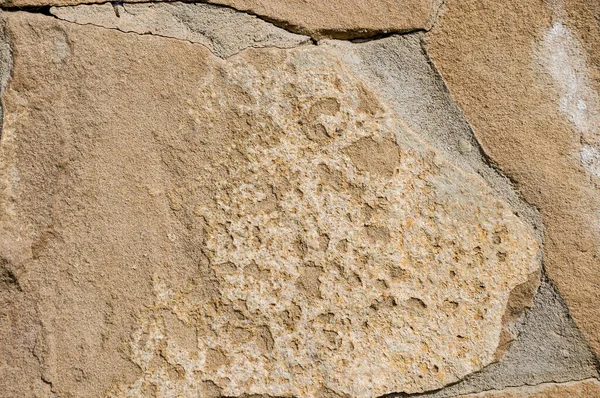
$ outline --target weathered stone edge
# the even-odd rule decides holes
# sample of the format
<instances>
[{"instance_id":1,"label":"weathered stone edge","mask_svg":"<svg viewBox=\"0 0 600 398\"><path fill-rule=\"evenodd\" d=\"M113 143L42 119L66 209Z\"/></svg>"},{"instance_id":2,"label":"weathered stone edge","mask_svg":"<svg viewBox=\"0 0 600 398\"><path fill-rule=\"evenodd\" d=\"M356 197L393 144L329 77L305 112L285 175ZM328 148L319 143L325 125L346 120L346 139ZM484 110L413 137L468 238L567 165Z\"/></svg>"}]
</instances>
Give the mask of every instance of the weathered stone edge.
<instances>
[{"instance_id":1,"label":"weathered stone edge","mask_svg":"<svg viewBox=\"0 0 600 398\"><path fill-rule=\"evenodd\" d=\"M358 28L354 29L326 29L312 30L300 25L294 24L284 19L279 19L256 12L250 9L241 9L207 0L158 0L154 1L140 0L123 0L118 3L151 4L165 2L174 2L210 4L216 7L226 8L251 15L291 33L309 36L312 40L317 41L323 39L351 40L372 39L377 39L397 34L405 34L429 31L433 26L444 0L435 0L427 23L417 26L400 29L392 29L383 27L379 29ZM55 7L88 5L113 4L114 2L102 0L49 0L41 4L32 0L23 0L15 5L12 0L0 2L0 10L13 11L23 11L39 13L50 15L49 7Z\"/></svg>"}]
</instances>

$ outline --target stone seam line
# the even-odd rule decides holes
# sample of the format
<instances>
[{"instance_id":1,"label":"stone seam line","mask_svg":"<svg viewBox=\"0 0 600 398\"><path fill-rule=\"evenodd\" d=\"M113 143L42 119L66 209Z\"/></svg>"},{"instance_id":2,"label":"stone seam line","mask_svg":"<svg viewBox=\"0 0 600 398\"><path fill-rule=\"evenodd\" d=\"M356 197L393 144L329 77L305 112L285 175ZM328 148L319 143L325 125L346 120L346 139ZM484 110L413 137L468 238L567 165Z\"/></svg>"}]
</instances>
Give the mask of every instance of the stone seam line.
<instances>
[{"instance_id":1,"label":"stone seam line","mask_svg":"<svg viewBox=\"0 0 600 398\"><path fill-rule=\"evenodd\" d=\"M433 5L429 21L424 28L405 30L373 30L363 29L342 31L334 29L324 31L317 36L309 34L306 29L288 22L282 19L273 18L253 12L250 10L242 10L229 5L219 4L215 4L205 1L182 1L186 4L207 4L216 7L229 9L255 17L274 26L291 33L307 36L316 44L322 39L331 39L351 41L364 41L376 40L394 35L401 35L422 32L427 32L432 29L436 22L439 13L446 0L437 0ZM48 5L40 6L0 6L0 10L11 11L22 11L42 14L52 16L49 10L52 7L71 7L89 5L96 5L111 4L114 6L126 4L136 4L140 5L147 4L171 3L173 1L159 2L155 1L139 2L108 1L98 2L83 1L80 3L67 6L52 6ZM167 37L165 36L156 35L162 37Z\"/></svg>"}]
</instances>

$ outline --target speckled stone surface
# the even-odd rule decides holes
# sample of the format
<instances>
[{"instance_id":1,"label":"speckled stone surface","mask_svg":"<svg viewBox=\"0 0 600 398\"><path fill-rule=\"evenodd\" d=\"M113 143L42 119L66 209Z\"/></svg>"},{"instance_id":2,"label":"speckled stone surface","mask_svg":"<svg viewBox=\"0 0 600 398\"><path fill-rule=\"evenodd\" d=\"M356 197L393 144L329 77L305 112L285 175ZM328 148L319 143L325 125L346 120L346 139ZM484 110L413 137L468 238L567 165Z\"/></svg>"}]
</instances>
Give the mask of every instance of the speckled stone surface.
<instances>
[{"instance_id":1,"label":"speckled stone surface","mask_svg":"<svg viewBox=\"0 0 600 398\"><path fill-rule=\"evenodd\" d=\"M157 397L262 394L311 398L329 394L362 398L403 391L414 392L440 388L494 361L511 292L538 271L538 248L528 229L475 173L464 171L419 138L329 52L318 47L248 50L223 62L201 46L180 41L67 23L46 16L13 13L4 16L15 57L13 74L3 96L4 118L0 168L4 267L14 273L20 296L39 304L32 320L38 334L26 344L33 344L36 361L23 349L22 375L47 382L57 394L84 396Z\"/></svg>"}]
</instances>

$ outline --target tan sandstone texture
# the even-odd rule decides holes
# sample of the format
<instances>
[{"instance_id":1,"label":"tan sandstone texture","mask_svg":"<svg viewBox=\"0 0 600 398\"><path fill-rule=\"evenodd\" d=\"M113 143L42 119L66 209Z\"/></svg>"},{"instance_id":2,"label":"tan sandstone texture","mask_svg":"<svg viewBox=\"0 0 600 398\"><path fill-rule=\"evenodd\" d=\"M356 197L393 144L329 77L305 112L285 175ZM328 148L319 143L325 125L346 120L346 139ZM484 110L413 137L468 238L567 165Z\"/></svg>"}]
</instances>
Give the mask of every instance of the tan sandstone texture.
<instances>
[{"instance_id":1,"label":"tan sandstone texture","mask_svg":"<svg viewBox=\"0 0 600 398\"><path fill-rule=\"evenodd\" d=\"M373 397L392 392L416 392L443 387L491 363L500 347L503 324L515 305L508 297L538 272L538 245L528 229L475 172L465 171L414 135L406 124L344 67L338 57L317 45L289 49L250 49L222 61L201 44L71 23L32 13L4 12L5 31L12 50L12 73L2 98L4 116L0 152L0 240L1 276L0 387L3 396L49 397L203 397L254 394L305 397Z\"/></svg>"},{"instance_id":2,"label":"tan sandstone texture","mask_svg":"<svg viewBox=\"0 0 600 398\"><path fill-rule=\"evenodd\" d=\"M595 378L582 381L562 384L543 384L538 386L532 387L511 388L501 391L495 391L461 396L460 398L600 398L600 383Z\"/></svg>"},{"instance_id":3,"label":"tan sandstone texture","mask_svg":"<svg viewBox=\"0 0 600 398\"><path fill-rule=\"evenodd\" d=\"M572 315L596 352L600 353L600 225L600 120L600 3L596 0L571 0L557 1L521 0L499 2L490 0L447 0L434 29L427 36L427 48L435 66L444 78L453 97L462 108L485 152L516 184L526 200L540 209L545 226L545 263L548 274L566 301Z\"/></svg>"},{"instance_id":4,"label":"tan sandstone texture","mask_svg":"<svg viewBox=\"0 0 600 398\"><path fill-rule=\"evenodd\" d=\"M431 26L441 0L385 0L363 1L343 0L331 1L309 0L201 0L201 1L231 8L257 16L294 32L309 35L317 39L322 37L349 38L369 37L392 32L404 32L427 29ZM57 6L67 6L94 3L103 3L112 8L111 3L101 0L0 0L0 6L14 8L22 7ZM125 0L125 3L147 2L147 0ZM115 6L115 13L119 13L118 6Z\"/></svg>"}]
</instances>

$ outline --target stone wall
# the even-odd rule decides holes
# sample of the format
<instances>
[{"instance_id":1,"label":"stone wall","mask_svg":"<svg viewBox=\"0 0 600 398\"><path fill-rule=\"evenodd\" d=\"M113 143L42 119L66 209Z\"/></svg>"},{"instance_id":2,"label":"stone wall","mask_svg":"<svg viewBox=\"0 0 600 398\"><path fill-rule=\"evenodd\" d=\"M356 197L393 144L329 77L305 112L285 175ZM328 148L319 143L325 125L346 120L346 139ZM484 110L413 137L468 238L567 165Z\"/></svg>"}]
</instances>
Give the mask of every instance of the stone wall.
<instances>
[{"instance_id":1,"label":"stone wall","mask_svg":"<svg viewBox=\"0 0 600 398\"><path fill-rule=\"evenodd\" d=\"M312 0L217 0L206 2L113 2L69 0L10 0L1 2L0 74L2 117L0 144L0 397L207 397L295 397L300 398L441 397L600 397L600 244L600 3L595 0L394 0L319 2Z\"/></svg>"}]
</instances>

